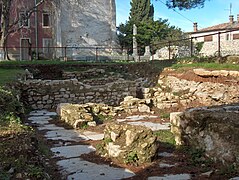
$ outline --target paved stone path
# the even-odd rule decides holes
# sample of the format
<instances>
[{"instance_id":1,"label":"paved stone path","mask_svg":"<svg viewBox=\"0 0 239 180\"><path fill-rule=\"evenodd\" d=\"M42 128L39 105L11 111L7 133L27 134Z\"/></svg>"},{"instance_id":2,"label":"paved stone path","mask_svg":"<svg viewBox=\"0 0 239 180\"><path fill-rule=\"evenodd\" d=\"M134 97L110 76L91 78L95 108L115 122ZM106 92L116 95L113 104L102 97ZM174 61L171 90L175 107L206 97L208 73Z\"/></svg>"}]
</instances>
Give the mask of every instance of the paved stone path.
<instances>
[{"instance_id":1,"label":"paved stone path","mask_svg":"<svg viewBox=\"0 0 239 180\"><path fill-rule=\"evenodd\" d=\"M90 153L96 150L92 145L81 145L85 142L89 140L99 140L103 139L103 135L95 132L70 129L66 129L62 127L57 126L51 122L52 118L57 115L55 112L50 112L46 110L38 110L30 113L28 118L34 126L36 126L39 131L44 131L44 135L46 139L51 140L55 143L51 149L54 154L54 158L57 160L57 164L62 175L62 179L74 180L113 180L126 178L133 177L135 174L131 171L127 169L110 167L109 165L96 164L91 162L86 161L80 158L81 155ZM165 129L169 129L169 124L167 123L162 124L158 123L148 123L143 120L148 119L158 118L154 116L138 116L130 116L125 119L119 119L116 121L122 122L126 122L130 124L147 126L153 130ZM166 174L162 176L153 176L148 178L148 180L184 180L191 179L191 174ZM173 164L169 164L166 162L162 162L159 164L160 168L170 168L178 165L177 163ZM175 155L170 153L162 152L157 155L160 157L171 157ZM233 180L239 180L236 176Z\"/></svg>"},{"instance_id":2,"label":"paved stone path","mask_svg":"<svg viewBox=\"0 0 239 180\"><path fill-rule=\"evenodd\" d=\"M83 132L71 129L69 130L57 126L51 123L52 117L58 115L53 112L49 112L45 110L39 111L34 111L30 113L28 120L30 120L32 124L35 124L40 131L46 131L45 136L48 140L55 140L56 144L50 150L56 155L53 157L58 159L57 164L63 176L63 178L71 180L73 179L92 180L120 179L125 178L131 177L135 175L134 173L126 169L122 168L117 168L111 167L107 165L100 165L86 161L80 158L81 155L89 153L96 150L95 148L89 145L72 145L71 141L72 142L77 142L81 143L88 140L98 140L103 139L103 134L99 134L92 132L87 131Z\"/></svg>"}]
</instances>

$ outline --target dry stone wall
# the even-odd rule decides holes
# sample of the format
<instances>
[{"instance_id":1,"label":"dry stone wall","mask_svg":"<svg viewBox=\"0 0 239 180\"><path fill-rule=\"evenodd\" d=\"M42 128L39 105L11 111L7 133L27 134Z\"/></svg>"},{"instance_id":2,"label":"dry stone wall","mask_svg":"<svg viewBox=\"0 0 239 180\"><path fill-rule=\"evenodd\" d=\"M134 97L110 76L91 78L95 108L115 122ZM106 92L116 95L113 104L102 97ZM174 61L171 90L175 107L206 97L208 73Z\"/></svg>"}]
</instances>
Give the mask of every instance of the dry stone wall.
<instances>
[{"instance_id":1,"label":"dry stone wall","mask_svg":"<svg viewBox=\"0 0 239 180\"><path fill-rule=\"evenodd\" d=\"M117 105L127 96L136 96L136 91L135 82L131 81L128 81L120 79L116 81L102 85L93 86L84 84L76 79L71 79L69 80L29 80L22 82L22 95L24 100L26 104L30 105L34 109L47 109L56 108L57 105L61 103L75 103L82 104L91 102L98 103L104 103L110 105Z\"/></svg>"},{"instance_id":2,"label":"dry stone wall","mask_svg":"<svg viewBox=\"0 0 239 180\"><path fill-rule=\"evenodd\" d=\"M220 42L221 52L220 52L222 56L233 55L238 55L239 53L239 52L237 47L239 46L239 41L235 40L237 41L233 40L235 41L222 41ZM218 54L218 42L204 42L203 46L200 52L200 55L205 56L214 56Z\"/></svg>"}]
</instances>

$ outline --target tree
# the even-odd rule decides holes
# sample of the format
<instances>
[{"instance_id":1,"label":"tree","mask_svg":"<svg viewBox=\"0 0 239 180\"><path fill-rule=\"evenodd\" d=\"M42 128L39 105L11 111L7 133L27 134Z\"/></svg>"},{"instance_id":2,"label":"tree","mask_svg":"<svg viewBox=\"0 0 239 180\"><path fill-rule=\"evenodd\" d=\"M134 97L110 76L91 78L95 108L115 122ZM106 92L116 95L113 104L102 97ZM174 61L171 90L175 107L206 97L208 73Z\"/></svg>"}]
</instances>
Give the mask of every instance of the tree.
<instances>
[{"instance_id":1,"label":"tree","mask_svg":"<svg viewBox=\"0 0 239 180\"><path fill-rule=\"evenodd\" d=\"M22 28L23 28L24 24L24 22L28 21L28 20L35 11L38 6L39 6L46 1L44 0L37 0L35 5L32 7L26 10L24 16L18 17L12 20L10 19L11 13L13 10L13 5L15 0L0 0L1 15L0 13L1 21L0 40L0 45L3 49L4 59L6 59L10 60L9 56L8 58L7 43L9 35L17 31ZM22 3L24 3L24 1L18 1L22 7L24 7ZM23 24L21 25L19 27L19 24Z\"/></svg>"},{"instance_id":2,"label":"tree","mask_svg":"<svg viewBox=\"0 0 239 180\"><path fill-rule=\"evenodd\" d=\"M129 21L130 24L135 24L137 25L142 22L146 22L153 19L154 15L154 8L152 4L151 6L150 0L132 0L130 3L131 5Z\"/></svg>"},{"instance_id":3,"label":"tree","mask_svg":"<svg viewBox=\"0 0 239 180\"><path fill-rule=\"evenodd\" d=\"M198 7L203 7L205 3L205 1L208 1L206 0L167 0L166 3L166 5L170 8L179 8L180 10L185 9L190 9Z\"/></svg>"},{"instance_id":4,"label":"tree","mask_svg":"<svg viewBox=\"0 0 239 180\"><path fill-rule=\"evenodd\" d=\"M132 48L133 28L133 24L137 24L135 25L139 28L138 29L143 29L139 27L141 27L144 24L148 24L153 21L154 15L154 8L150 1L151 0L132 0L130 4L131 4L130 14L129 21L128 21L124 24L120 24L119 28L117 29L121 32L118 37L119 37L119 39L121 46L131 49ZM137 41L142 42L142 40L138 40L142 37L141 36L137 36ZM149 39L149 35L146 36L148 37L144 39Z\"/></svg>"}]
</instances>

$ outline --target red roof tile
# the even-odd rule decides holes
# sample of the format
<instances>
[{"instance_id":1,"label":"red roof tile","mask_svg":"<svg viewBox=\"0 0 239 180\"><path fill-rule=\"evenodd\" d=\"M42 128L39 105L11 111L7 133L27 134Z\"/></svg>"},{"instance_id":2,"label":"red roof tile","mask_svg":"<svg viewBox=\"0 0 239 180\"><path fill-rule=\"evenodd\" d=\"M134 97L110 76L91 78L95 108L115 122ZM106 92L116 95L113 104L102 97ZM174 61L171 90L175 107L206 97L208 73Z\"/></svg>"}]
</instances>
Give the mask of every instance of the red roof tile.
<instances>
[{"instance_id":1,"label":"red roof tile","mask_svg":"<svg viewBox=\"0 0 239 180\"><path fill-rule=\"evenodd\" d=\"M235 22L233 23L227 22L229 23L224 23L220 24L205 28L201 29L200 29L196 32L191 32L193 33L208 32L212 31L225 30L234 29L238 29L239 27L239 22Z\"/></svg>"}]
</instances>

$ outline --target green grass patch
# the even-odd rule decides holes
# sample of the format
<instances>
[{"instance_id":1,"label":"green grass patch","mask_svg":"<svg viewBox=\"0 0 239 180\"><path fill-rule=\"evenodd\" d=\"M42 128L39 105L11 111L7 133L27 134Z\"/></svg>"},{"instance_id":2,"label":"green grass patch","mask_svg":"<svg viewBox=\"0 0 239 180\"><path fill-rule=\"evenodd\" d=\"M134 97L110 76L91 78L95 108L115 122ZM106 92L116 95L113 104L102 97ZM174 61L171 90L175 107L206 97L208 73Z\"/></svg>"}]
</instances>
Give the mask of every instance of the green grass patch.
<instances>
[{"instance_id":1,"label":"green grass patch","mask_svg":"<svg viewBox=\"0 0 239 180\"><path fill-rule=\"evenodd\" d=\"M155 131L154 134L156 135L160 142L166 143L171 145L174 146L176 145L174 134L169 130L158 130L160 131Z\"/></svg>"},{"instance_id":2,"label":"green grass patch","mask_svg":"<svg viewBox=\"0 0 239 180\"><path fill-rule=\"evenodd\" d=\"M16 80L18 75L24 73L24 70L19 68L20 69L12 69L0 68L0 86L2 86L8 83L12 82Z\"/></svg>"},{"instance_id":3,"label":"green grass patch","mask_svg":"<svg viewBox=\"0 0 239 180\"><path fill-rule=\"evenodd\" d=\"M180 69L185 69L198 68L202 68L212 70L239 70L239 64L231 64L227 63L223 64L215 63L193 63L189 64L174 64L173 63L172 68L177 70Z\"/></svg>"},{"instance_id":4,"label":"green grass patch","mask_svg":"<svg viewBox=\"0 0 239 180\"><path fill-rule=\"evenodd\" d=\"M115 61L108 62L100 61L99 62L95 61L90 62L84 61L69 61L51 60L36 60L32 61L0 61L0 66L12 66L29 65L56 65L73 64L89 64L93 65L108 64L106 65L115 64L135 64L135 62L131 62Z\"/></svg>"},{"instance_id":5,"label":"green grass patch","mask_svg":"<svg viewBox=\"0 0 239 180\"><path fill-rule=\"evenodd\" d=\"M160 118L165 119L169 119L170 117L170 113L161 113L160 116Z\"/></svg>"}]
</instances>

